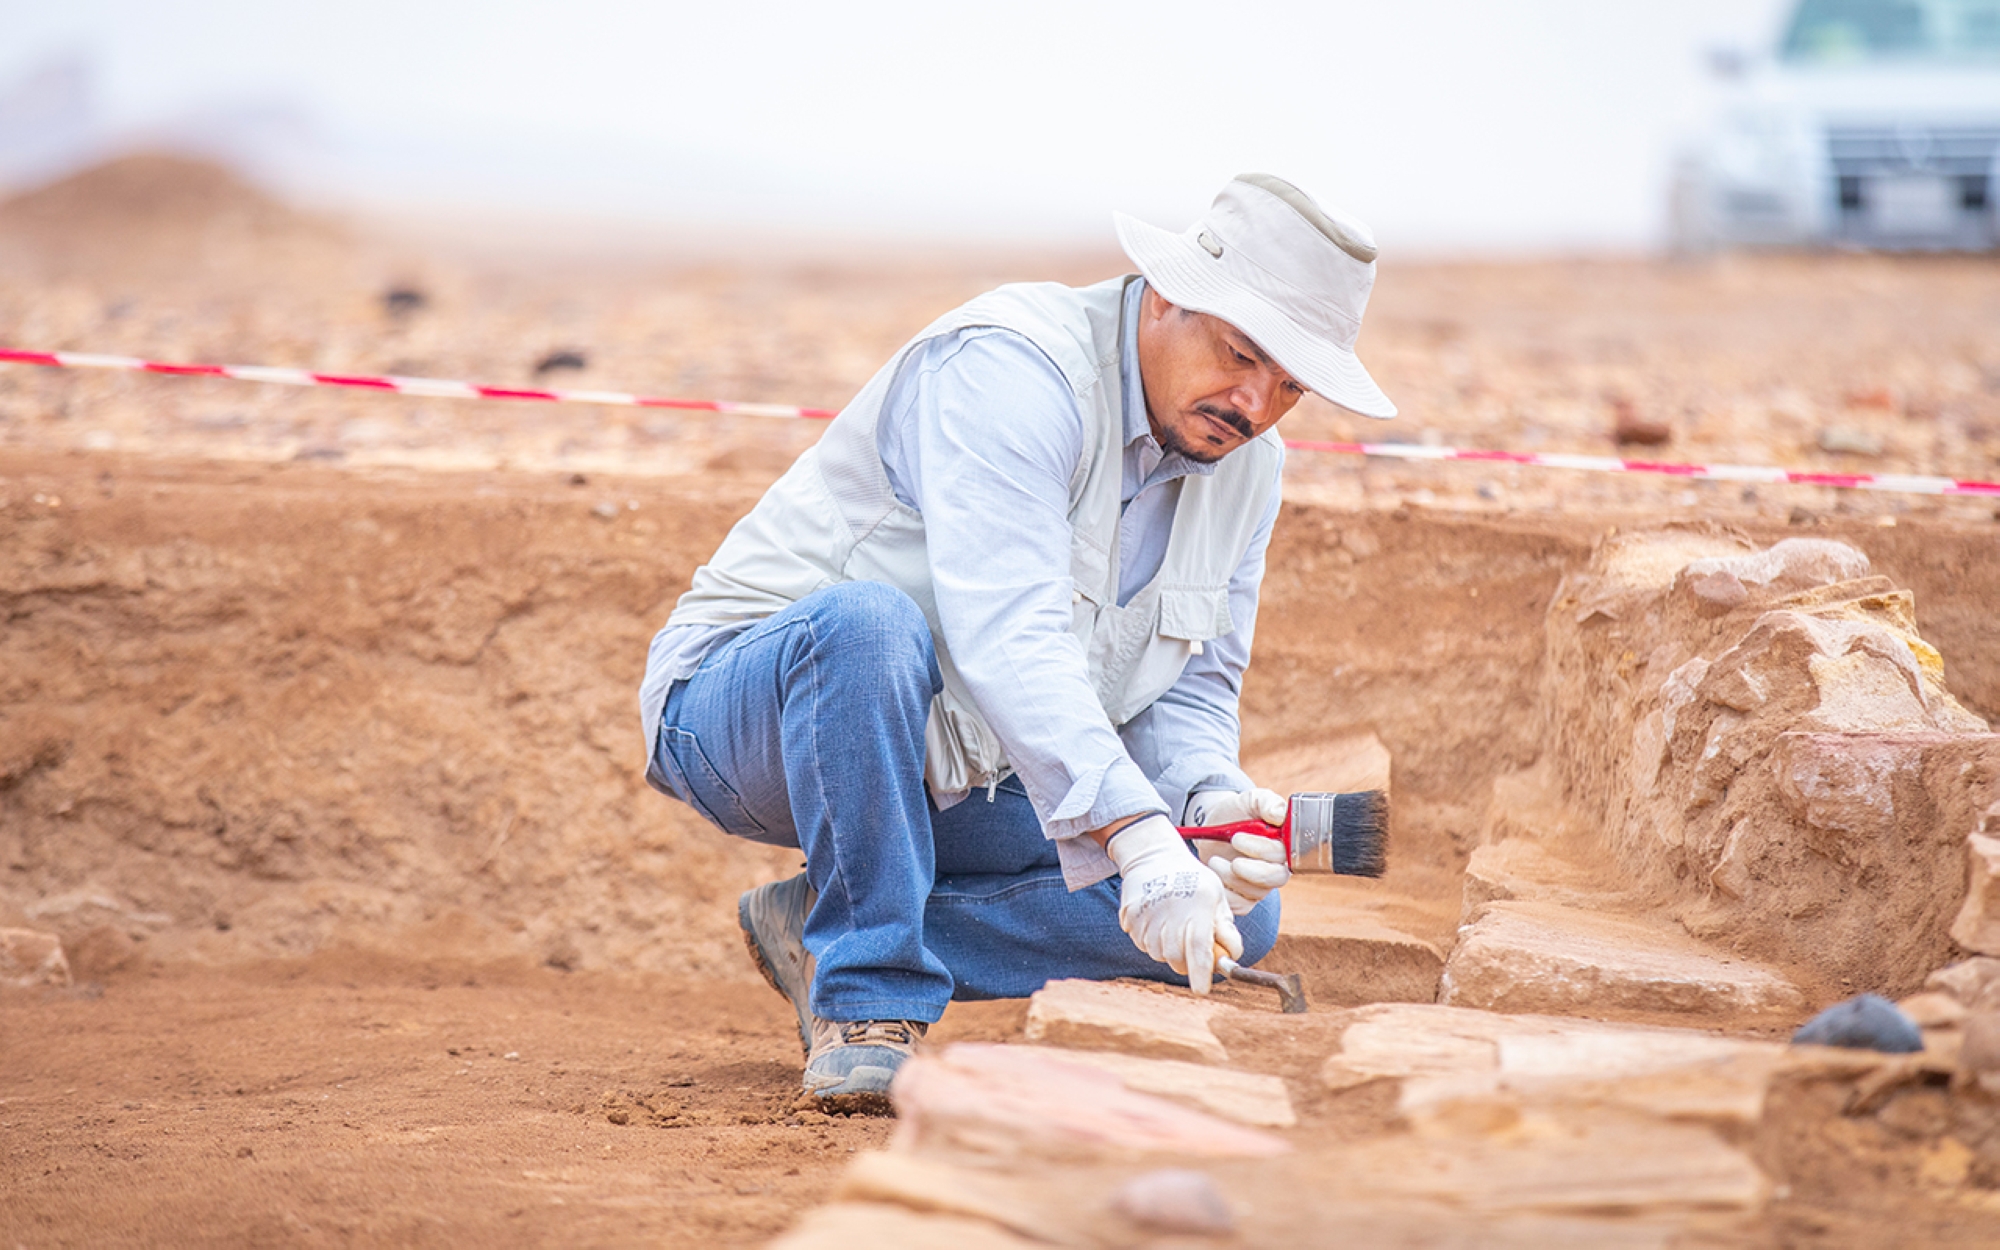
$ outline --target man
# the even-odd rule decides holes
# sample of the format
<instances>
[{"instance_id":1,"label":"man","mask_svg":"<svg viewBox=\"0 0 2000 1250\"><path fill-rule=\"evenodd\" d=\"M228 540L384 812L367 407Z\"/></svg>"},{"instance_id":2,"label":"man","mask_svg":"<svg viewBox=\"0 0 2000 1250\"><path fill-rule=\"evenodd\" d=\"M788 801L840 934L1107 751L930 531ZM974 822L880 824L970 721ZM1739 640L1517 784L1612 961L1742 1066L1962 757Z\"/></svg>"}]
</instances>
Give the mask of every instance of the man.
<instances>
[{"instance_id":1,"label":"man","mask_svg":"<svg viewBox=\"0 0 2000 1250\"><path fill-rule=\"evenodd\" d=\"M1352 351L1374 275L1375 248L1364 227L1326 212L1292 185L1267 175L1243 175L1224 187L1206 219L1180 236L1117 216L1118 237L1141 274L1080 289L1048 284L1006 286L945 315L895 355L728 536L653 641L641 698L651 781L733 835L804 850L804 874L744 894L738 912L753 959L798 1011L807 1092L835 1102L879 1100L896 1069L951 998L1022 997L1052 978L1152 977L1208 991L1218 955L1253 964L1273 945L1286 869L1275 837L1205 843L1206 867L1174 827L1285 818L1285 798L1255 786L1238 766L1237 692L1249 658L1265 550L1278 508L1282 446L1271 429L1307 390L1369 417L1395 414Z\"/></svg>"}]
</instances>

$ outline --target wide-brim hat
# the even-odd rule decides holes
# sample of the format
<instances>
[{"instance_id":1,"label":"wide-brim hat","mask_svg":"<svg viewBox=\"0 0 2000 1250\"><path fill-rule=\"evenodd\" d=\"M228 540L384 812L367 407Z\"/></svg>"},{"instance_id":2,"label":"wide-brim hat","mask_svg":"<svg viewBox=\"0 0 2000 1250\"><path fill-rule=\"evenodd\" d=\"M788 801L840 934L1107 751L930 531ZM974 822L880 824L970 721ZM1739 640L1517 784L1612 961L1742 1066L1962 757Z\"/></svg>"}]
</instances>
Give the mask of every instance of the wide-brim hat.
<instances>
[{"instance_id":1,"label":"wide-brim hat","mask_svg":"<svg viewBox=\"0 0 2000 1250\"><path fill-rule=\"evenodd\" d=\"M1269 175L1244 173L1223 187L1204 219L1178 234L1114 213L1119 243L1149 283L1173 305L1217 317L1242 331L1306 388L1335 404L1367 417L1390 419L1397 411L1353 351L1375 275L1376 246L1365 225L1326 211L1292 185Z\"/></svg>"}]
</instances>

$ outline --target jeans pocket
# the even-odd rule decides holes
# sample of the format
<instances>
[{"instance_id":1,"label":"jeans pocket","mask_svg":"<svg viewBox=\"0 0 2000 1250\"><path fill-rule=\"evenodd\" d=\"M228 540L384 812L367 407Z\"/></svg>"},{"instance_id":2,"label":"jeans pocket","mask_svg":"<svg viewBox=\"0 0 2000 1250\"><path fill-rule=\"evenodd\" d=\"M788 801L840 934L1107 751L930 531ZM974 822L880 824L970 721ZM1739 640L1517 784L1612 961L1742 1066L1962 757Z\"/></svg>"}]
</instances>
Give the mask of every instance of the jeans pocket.
<instances>
[{"instance_id":1,"label":"jeans pocket","mask_svg":"<svg viewBox=\"0 0 2000 1250\"><path fill-rule=\"evenodd\" d=\"M674 792L717 827L732 835L759 840L768 838L767 831L748 813L736 791L724 781L708 760L694 734L672 726L663 726L661 742L661 760Z\"/></svg>"}]
</instances>

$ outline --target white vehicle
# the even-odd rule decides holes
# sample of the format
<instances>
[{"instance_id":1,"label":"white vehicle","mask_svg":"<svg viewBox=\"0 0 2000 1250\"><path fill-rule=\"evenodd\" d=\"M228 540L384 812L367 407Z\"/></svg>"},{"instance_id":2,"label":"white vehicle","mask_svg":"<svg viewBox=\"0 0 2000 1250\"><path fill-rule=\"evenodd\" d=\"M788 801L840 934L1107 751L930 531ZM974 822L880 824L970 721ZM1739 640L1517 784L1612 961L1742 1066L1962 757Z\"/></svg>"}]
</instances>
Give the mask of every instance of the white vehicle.
<instances>
[{"instance_id":1,"label":"white vehicle","mask_svg":"<svg viewBox=\"0 0 2000 1250\"><path fill-rule=\"evenodd\" d=\"M1823 245L1910 249L1988 249L2000 244L2000 0L1799 0L1771 55L1716 57L1718 97L1704 132L1676 163L1670 209L1673 242L1678 250L1695 252L1731 245Z\"/></svg>"}]
</instances>

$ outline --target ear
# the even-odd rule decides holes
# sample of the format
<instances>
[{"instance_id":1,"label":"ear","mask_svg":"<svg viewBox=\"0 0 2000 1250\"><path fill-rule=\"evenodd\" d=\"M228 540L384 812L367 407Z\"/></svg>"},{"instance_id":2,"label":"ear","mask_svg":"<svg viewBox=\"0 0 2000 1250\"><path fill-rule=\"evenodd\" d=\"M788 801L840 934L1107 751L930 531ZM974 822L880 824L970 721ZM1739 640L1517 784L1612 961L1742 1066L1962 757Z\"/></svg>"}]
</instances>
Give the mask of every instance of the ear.
<instances>
[{"instance_id":1,"label":"ear","mask_svg":"<svg viewBox=\"0 0 2000 1250\"><path fill-rule=\"evenodd\" d=\"M1152 285L1148 283L1142 297L1142 321L1157 322L1165 318L1168 313L1175 310L1176 306L1170 302Z\"/></svg>"}]
</instances>

